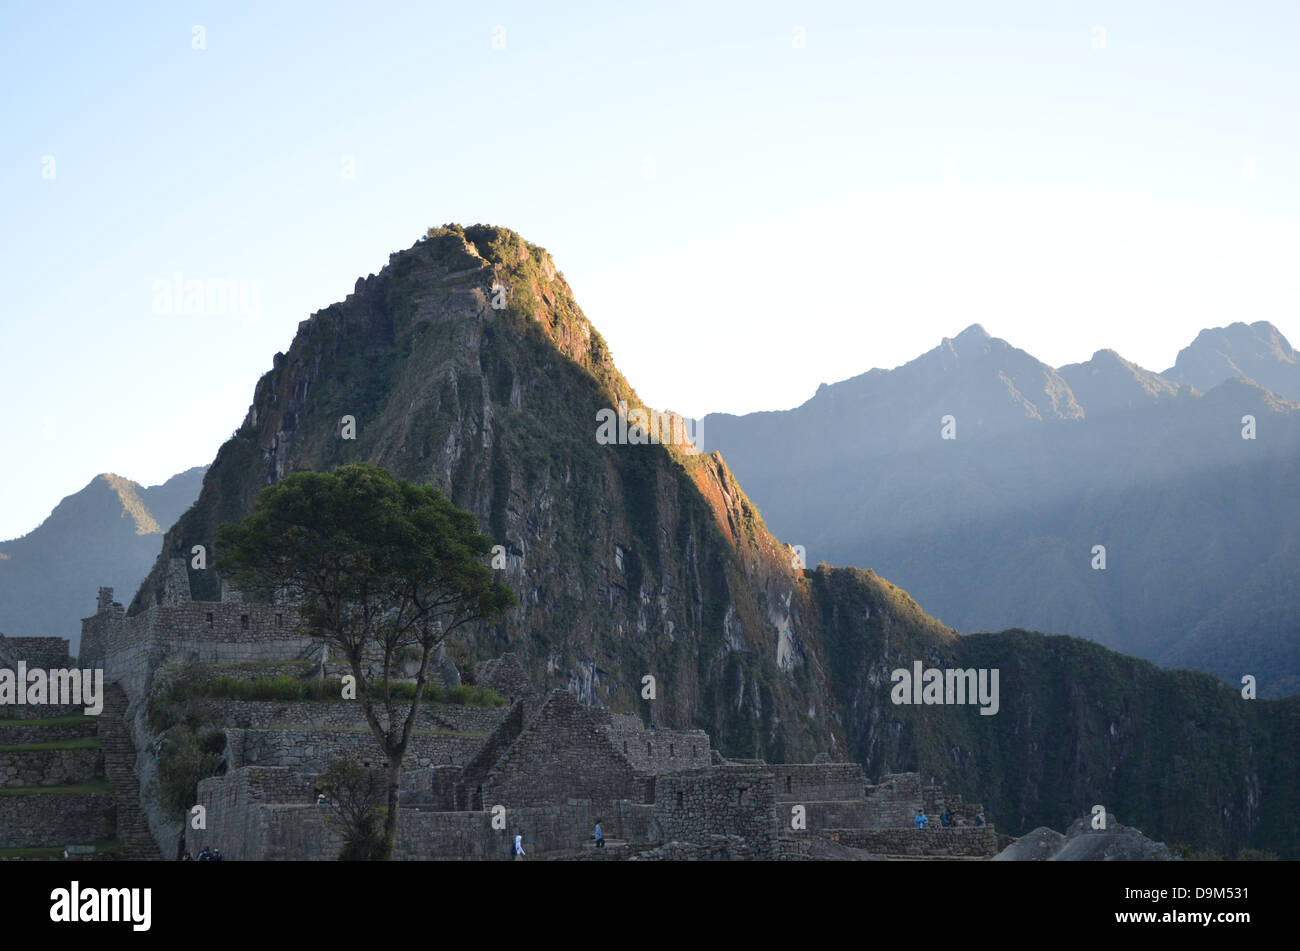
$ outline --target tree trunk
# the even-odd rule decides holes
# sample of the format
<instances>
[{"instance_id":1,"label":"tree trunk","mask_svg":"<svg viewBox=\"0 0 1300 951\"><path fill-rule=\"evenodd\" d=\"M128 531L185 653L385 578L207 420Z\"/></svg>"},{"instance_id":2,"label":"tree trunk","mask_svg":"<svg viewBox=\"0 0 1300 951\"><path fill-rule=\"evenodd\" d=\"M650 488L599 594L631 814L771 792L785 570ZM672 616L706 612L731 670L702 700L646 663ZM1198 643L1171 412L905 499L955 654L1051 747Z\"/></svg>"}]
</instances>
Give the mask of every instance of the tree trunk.
<instances>
[{"instance_id":1,"label":"tree trunk","mask_svg":"<svg viewBox=\"0 0 1300 951\"><path fill-rule=\"evenodd\" d=\"M390 759L388 786L387 809L384 830L384 859L390 861L394 859L396 846L400 800L401 759Z\"/></svg>"}]
</instances>

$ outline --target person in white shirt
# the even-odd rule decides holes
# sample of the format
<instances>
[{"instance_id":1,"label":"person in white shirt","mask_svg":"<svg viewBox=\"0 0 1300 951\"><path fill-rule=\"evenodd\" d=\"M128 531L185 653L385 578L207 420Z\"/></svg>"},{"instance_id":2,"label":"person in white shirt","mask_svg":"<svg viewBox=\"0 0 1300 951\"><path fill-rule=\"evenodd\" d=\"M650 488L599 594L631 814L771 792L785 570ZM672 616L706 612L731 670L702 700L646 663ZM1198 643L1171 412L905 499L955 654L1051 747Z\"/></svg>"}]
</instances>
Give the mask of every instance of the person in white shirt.
<instances>
[{"instance_id":1,"label":"person in white shirt","mask_svg":"<svg viewBox=\"0 0 1300 951\"><path fill-rule=\"evenodd\" d=\"M516 834L514 844L515 861L522 861L526 854L522 845L522 834Z\"/></svg>"}]
</instances>

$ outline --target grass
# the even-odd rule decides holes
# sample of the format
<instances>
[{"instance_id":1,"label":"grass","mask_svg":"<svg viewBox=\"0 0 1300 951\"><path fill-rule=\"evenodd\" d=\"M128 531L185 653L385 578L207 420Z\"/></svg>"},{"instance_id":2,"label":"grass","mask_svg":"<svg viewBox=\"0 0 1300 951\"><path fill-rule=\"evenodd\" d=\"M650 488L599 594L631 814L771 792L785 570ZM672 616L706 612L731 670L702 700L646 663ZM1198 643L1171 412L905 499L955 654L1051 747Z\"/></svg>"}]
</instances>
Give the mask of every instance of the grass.
<instances>
[{"instance_id":1,"label":"grass","mask_svg":"<svg viewBox=\"0 0 1300 951\"><path fill-rule=\"evenodd\" d=\"M294 701L342 701L342 683L338 680L304 680L285 675L249 681L226 677L217 678L206 683L186 685L170 697L173 701L183 699L208 699ZM424 700L433 703L495 708L505 705L505 699L490 689L462 684L448 691L434 684L426 684L424 692ZM408 701L414 698L414 683L396 682L389 686L394 700Z\"/></svg>"},{"instance_id":2,"label":"grass","mask_svg":"<svg viewBox=\"0 0 1300 951\"><path fill-rule=\"evenodd\" d=\"M244 728L249 732L273 732L286 731L371 734L370 728L366 726L353 727L330 725L325 726L299 723L275 723L267 727L254 727ZM415 729L411 735L424 736L441 736L474 739L487 739L491 734L479 732L468 732L434 729L425 730Z\"/></svg>"},{"instance_id":3,"label":"grass","mask_svg":"<svg viewBox=\"0 0 1300 951\"><path fill-rule=\"evenodd\" d=\"M65 786L37 787L17 787L0 789L0 797L11 797L39 795L69 796L103 794L112 794L111 786L106 779L96 779L85 783Z\"/></svg>"},{"instance_id":4,"label":"grass","mask_svg":"<svg viewBox=\"0 0 1300 951\"><path fill-rule=\"evenodd\" d=\"M42 719L26 719L8 718L0 719L0 727L60 727L90 724L97 721L97 717L80 714L73 714L54 718Z\"/></svg>"},{"instance_id":5,"label":"grass","mask_svg":"<svg viewBox=\"0 0 1300 951\"><path fill-rule=\"evenodd\" d=\"M316 668L316 663L311 660L296 660L244 661L222 663L202 663L193 665L200 670L231 669L262 669L288 666L295 667L305 670L310 670Z\"/></svg>"},{"instance_id":6,"label":"grass","mask_svg":"<svg viewBox=\"0 0 1300 951\"><path fill-rule=\"evenodd\" d=\"M33 847L10 848L0 849L0 859L33 859L62 858L65 846L37 846ZM126 849L125 845L121 840L115 839L97 841L89 843L67 843L73 845L88 844L94 847L96 856L113 855L122 855Z\"/></svg>"},{"instance_id":7,"label":"grass","mask_svg":"<svg viewBox=\"0 0 1300 951\"><path fill-rule=\"evenodd\" d=\"M99 737L93 736L65 740L24 744L0 745L0 752L34 752L58 750L89 749L98 749L102 745Z\"/></svg>"}]
</instances>

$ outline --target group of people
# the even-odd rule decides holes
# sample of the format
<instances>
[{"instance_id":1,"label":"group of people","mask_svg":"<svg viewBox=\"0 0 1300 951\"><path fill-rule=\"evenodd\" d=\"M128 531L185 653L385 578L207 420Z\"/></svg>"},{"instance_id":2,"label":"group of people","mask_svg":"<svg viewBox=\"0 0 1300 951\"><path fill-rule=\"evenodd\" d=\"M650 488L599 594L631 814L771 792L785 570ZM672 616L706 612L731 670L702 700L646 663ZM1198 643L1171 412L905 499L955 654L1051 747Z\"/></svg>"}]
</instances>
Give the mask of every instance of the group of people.
<instances>
[{"instance_id":1,"label":"group of people","mask_svg":"<svg viewBox=\"0 0 1300 951\"><path fill-rule=\"evenodd\" d=\"M223 857L219 849L204 846L196 856L191 856L187 849L182 856L182 861L222 861Z\"/></svg>"},{"instance_id":2,"label":"group of people","mask_svg":"<svg viewBox=\"0 0 1300 951\"><path fill-rule=\"evenodd\" d=\"M940 816L942 828L948 828L958 826L957 817L946 808ZM914 821L916 828L920 829L927 828L929 823L929 818L922 809L918 808ZM979 828L985 824L984 814L980 811L975 815L974 826Z\"/></svg>"},{"instance_id":3,"label":"group of people","mask_svg":"<svg viewBox=\"0 0 1300 951\"><path fill-rule=\"evenodd\" d=\"M515 861L523 861L526 855L522 841L523 837L522 832L518 832L515 836L510 848L510 853L513 857ZM593 838L596 848L605 848L605 840L601 820L597 818L594 829Z\"/></svg>"}]
</instances>

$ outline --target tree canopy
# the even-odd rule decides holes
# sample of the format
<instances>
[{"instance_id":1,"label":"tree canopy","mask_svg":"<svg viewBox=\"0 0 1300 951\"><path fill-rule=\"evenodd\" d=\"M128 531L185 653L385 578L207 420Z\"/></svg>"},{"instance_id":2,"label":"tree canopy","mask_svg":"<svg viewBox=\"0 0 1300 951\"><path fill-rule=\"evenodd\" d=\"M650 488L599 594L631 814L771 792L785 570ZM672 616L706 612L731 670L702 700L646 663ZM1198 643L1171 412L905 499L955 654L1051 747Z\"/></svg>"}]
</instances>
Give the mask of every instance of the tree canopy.
<instances>
[{"instance_id":1,"label":"tree canopy","mask_svg":"<svg viewBox=\"0 0 1300 951\"><path fill-rule=\"evenodd\" d=\"M363 463L349 463L329 473L301 472L263 489L252 514L241 522L221 524L216 534L217 571L253 597L285 599L297 605L306 629L318 635L348 660L369 725L389 763L388 810L385 827L385 857L392 857L396 839L400 770L417 717L434 650L453 631L469 622L493 618L517 602L511 590L497 582L483 558L491 551L492 539L478 532L475 515L456 507L435 489L395 479L386 469ZM415 692L404 719L399 721L392 685L405 659L414 651L420 656Z\"/></svg>"}]
</instances>

